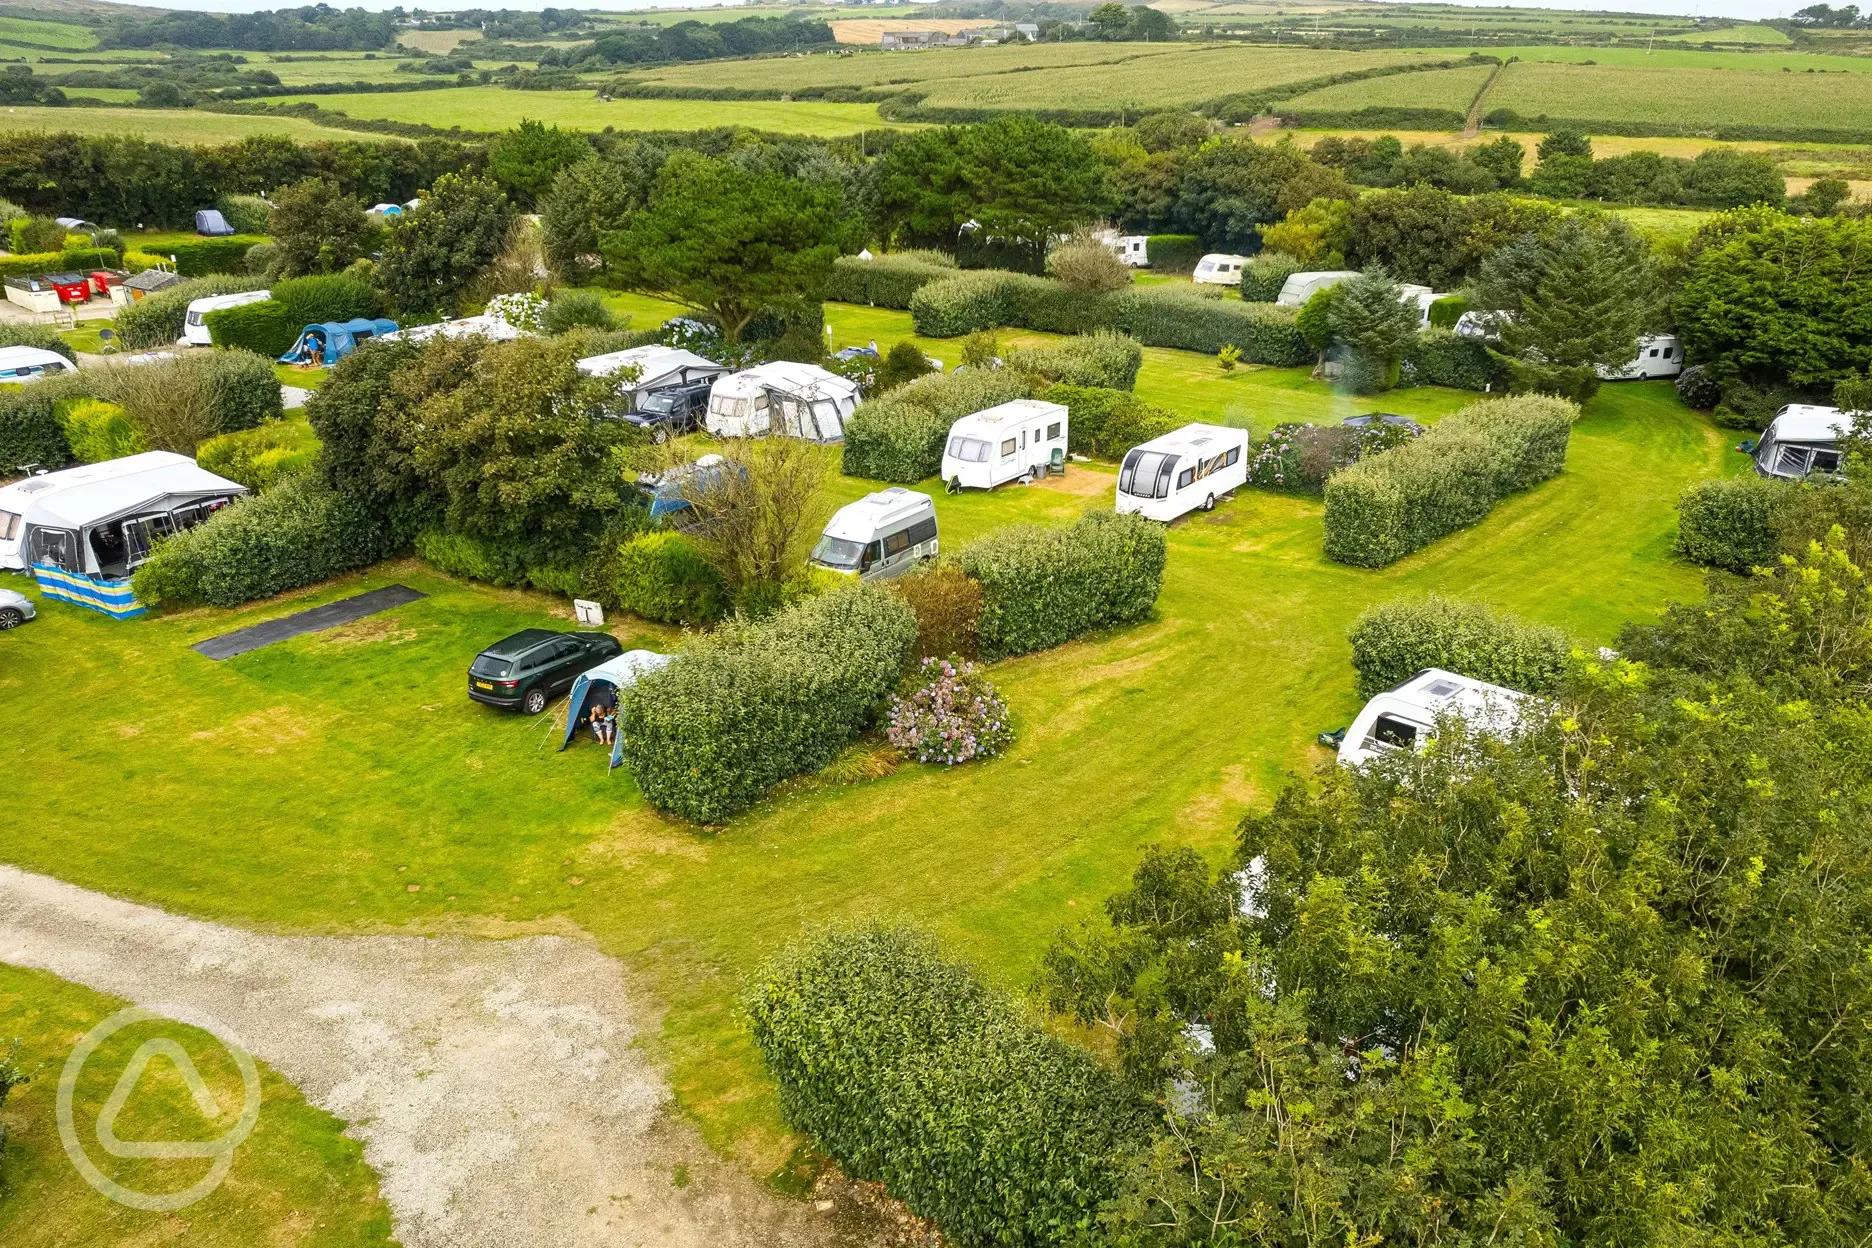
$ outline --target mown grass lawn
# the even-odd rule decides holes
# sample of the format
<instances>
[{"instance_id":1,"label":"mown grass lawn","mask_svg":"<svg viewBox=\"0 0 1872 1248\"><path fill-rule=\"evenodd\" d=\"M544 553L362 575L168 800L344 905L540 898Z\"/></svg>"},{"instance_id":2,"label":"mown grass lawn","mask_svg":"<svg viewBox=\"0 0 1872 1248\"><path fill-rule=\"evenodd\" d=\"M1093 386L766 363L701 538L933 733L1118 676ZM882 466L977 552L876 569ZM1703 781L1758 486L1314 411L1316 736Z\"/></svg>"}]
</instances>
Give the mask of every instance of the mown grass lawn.
<instances>
[{"instance_id":1,"label":"mown grass lawn","mask_svg":"<svg viewBox=\"0 0 1872 1248\"><path fill-rule=\"evenodd\" d=\"M1688 481L1734 468L1724 435L1678 404L1667 383L1607 386L1577 427L1564 475L1502 505L1482 524L1379 573L1345 568L1322 559L1320 502L1253 491L1172 528L1164 593L1150 622L995 668L1022 731L1009 757L947 773L912 766L856 788L797 785L725 829L693 829L646 811L626 771L609 776L589 744L559 755L554 726L470 705L462 690L466 663L486 643L525 625L571 626L566 602L448 580L412 560L240 612L193 611L126 623L56 604L0 642L0 718L27 729L0 737L0 763L31 783L31 817L0 823L0 860L192 914L287 930L458 929L500 934L569 918L632 968L668 1008L656 1052L711 1142L765 1173L784 1165L792 1147L735 1008L735 996L749 968L808 924L843 915L882 914L927 924L1001 984L1023 986L1057 926L1094 913L1150 842L1188 843L1221 855L1241 814L1326 760L1313 735L1346 722L1356 707L1345 628L1366 604L1434 589L1492 602L1605 644L1625 621L1700 592L1700 574L1673 558L1674 499ZM1296 370L1243 370L1225 379L1208 359L1151 357L1141 390L1192 412L1233 410L1247 423L1337 418L1347 405ZM1061 523L1110 499L1110 467L1074 465L1064 480L935 500L948 547L1015 520ZM431 596L386 615L214 664L187 649L193 640L396 580ZM1383 407L1435 417L1474 396L1418 389L1382 396ZM627 646L670 647L672 631L621 620L614 627ZM835 336L889 314L833 307ZM874 487L834 476L826 507Z\"/></svg>"},{"instance_id":2,"label":"mown grass lawn","mask_svg":"<svg viewBox=\"0 0 1872 1248\"><path fill-rule=\"evenodd\" d=\"M61 1147L54 1106L63 1065L82 1035L127 1004L40 972L0 964L0 1057L16 1038L23 1042L15 1058L32 1079L12 1094L0 1116L11 1132L5 1158L8 1187L0 1190L0 1242L11 1248L179 1242L211 1248L277 1243L322 1248L392 1245L389 1214L358 1143L343 1136L344 1123L304 1102L293 1085L261 1065L261 1110L252 1135L237 1149L229 1176L215 1191L177 1215L139 1211L106 1199L84 1181ZM149 1063L116 1124L124 1140L207 1140L224 1133L243 1104L242 1081L231 1059L212 1037L191 1027L165 1022L132 1025L106 1040L86 1064L73 1092L74 1125L91 1158L111 1179L153 1195L182 1190L203 1176L207 1160L112 1159L99 1148L94 1128L98 1115L139 1044L159 1036L181 1043L224 1113L221 1121L205 1122L176 1067L166 1059Z\"/></svg>"}]
</instances>

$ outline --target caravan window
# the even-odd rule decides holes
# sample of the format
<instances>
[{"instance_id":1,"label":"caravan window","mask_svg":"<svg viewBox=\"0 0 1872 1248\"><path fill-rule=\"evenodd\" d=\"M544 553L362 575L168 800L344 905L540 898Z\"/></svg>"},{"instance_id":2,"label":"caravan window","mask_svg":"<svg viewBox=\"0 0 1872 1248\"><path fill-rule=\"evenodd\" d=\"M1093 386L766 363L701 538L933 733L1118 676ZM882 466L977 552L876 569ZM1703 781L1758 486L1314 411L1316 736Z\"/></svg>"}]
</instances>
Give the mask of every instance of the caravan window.
<instances>
[{"instance_id":1,"label":"caravan window","mask_svg":"<svg viewBox=\"0 0 1872 1248\"><path fill-rule=\"evenodd\" d=\"M909 543L916 546L937 538L937 523L933 516L919 521L907 530Z\"/></svg>"},{"instance_id":2,"label":"caravan window","mask_svg":"<svg viewBox=\"0 0 1872 1248\"><path fill-rule=\"evenodd\" d=\"M1415 746L1418 734L1418 727L1410 722L1388 714L1379 714L1366 744L1374 748L1409 749Z\"/></svg>"},{"instance_id":3,"label":"caravan window","mask_svg":"<svg viewBox=\"0 0 1872 1248\"><path fill-rule=\"evenodd\" d=\"M1052 422L1047 427L1046 437L1048 441L1058 439L1061 435L1061 426L1060 422Z\"/></svg>"},{"instance_id":4,"label":"caravan window","mask_svg":"<svg viewBox=\"0 0 1872 1248\"><path fill-rule=\"evenodd\" d=\"M1012 456L1016 450L1016 439L1010 438L1003 441L1000 446L1000 454L1004 457Z\"/></svg>"},{"instance_id":5,"label":"caravan window","mask_svg":"<svg viewBox=\"0 0 1872 1248\"><path fill-rule=\"evenodd\" d=\"M1177 477L1176 488L1180 490L1188 487L1194 481L1195 469L1184 469Z\"/></svg>"},{"instance_id":6,"label":"caravan window","mask_svg":"<svg viewBox=\"0 0 1872 1248\"><path fill-rule=\"evenodd\" d=\"M989 454L989 443L983 440L958 436L950 439L948 446L948 454L959 461L971 463L982 463L987 461Z\"/></svg>"},{"instance_id":7,"label":"caravan window","mask_svg":"<svg viewBox=\"0 0 1872 1248\"><path fill-rule=\"evenodd\" d=\"M0 540L7 541L17 541L20 533L22 518L20 514L0 511Z\"/></svg>"},{"instance_id":8,"label":"caravan window","mask_svg":"<svg viewBox=\"0 0 1872 1248\"><path fill-rule=\"evenodd\" d=\"M1663 348L1662 357L1667 360L1672 358L1674 353L1674 347L1667 347Z\"/></svg>"},{"instance_id":9,"label":"caravan window","mask_svg":"<svg viewBox=\"0 0 1872 1248\"><path fill-rule=\"evenodd\" d=\"M1134 450L1127 456L1120 473L1119 490L1132 496L1147 499L1169 497L1171 479L1178 457L1160 452Z\"/></svg>"},{"instance_id":10,"label":"caravan window","mask_svg":"<svg viewBox=\"0 0 1872 1248\"><path fill-rule=\"evenodd\" d=\"M1838 471L1841 461L1841 453L1836 450L1815 449L1812 453L1809 471L1827 473Z\"/></svg>"}]
</instances>

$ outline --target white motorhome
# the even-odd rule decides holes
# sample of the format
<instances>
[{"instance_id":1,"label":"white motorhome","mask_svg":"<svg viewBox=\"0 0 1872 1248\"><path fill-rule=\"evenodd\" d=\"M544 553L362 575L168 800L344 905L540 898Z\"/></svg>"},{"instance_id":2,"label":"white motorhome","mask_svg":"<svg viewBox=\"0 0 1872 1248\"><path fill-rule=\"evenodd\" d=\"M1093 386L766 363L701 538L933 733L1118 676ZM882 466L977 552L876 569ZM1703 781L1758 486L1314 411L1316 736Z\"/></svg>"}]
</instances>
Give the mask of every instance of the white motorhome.
<instances>
[{"instance_id":1,"label":"white motorhome","mask_svg":"<svg viewBox=\"0 0 1872 1248\"><path fill-rule=\"evenodd\" d=\"M1246 484L1248 439L1247 430L1194 422L1130 450L1124 458L1116 486L1115 510L1121 514L1136 513L1167 523L1195 509L1212 510L1218 499Z\"/></svg>"},{"instance_id":2,"label":"white motorhome","mask_svg":"<svg viewBox=\"0 0 1872 1248\"><path fill-rule=\"evenodd\" d=\"M0 568L23 570L36 563L91 578L120 581L148 557L155 538L195 525L248 489L199 467L192 458L170 452L153 451L26 478L0 488Z\"/></svg>"},{"instance_id":3,"label":"white motorhome","mask_svg":"<svg viewBox=\"0 0 1872 1248\"><path fill-rule=\"evenodd\" d=\"M844 422L850 418L861 399L857 384L814 365L776 360L716 380L710 394L706 424L709 433L719 437L759 436L771 431L822 443L842 440Z\"/></svg>"},{"instance_id":4,"label":"white motorhome","mask_svg":"<svg viewBox=\"0 0 1872 1248\"><path fill-rule=\"evenodd\" d=\"M0 347L0 383L22 384L67 372L76 371L76 366L62 355L45 349L27 346Z\"/></svg>"},{"instance_id":5,"label":"white motorhome","mask_svg":"<svg viewBox=\"0 0 1872 1248\"><path fill-rule=\"evenodd\" d=\"M1840 472L1844 453L1840 443L1851 433L1853 414L1829 406L1794 404L1780 409L1760 438L1753 453L1754 469L1762 476L1794 480L1814 474L1830 474Z\"/></svg>"},{"instance_id":6,"label":"white motorhome","mask_svg":"<svg viewBox=\"0 0 1872 1248\"><path fill-rule=\"evenodd\" d=\"M988 489L1019 478L1044 476L1055 463L1063 468L1068 442L1068 410L1064 405L1034 399L1015 400L960 418L951 426L941 465L941 476L952 493L965 488Z\"/></svg>"},{"instance_id":7,"label":"white motorhome","mask_svg":"<svg viewBox=\"0 0 1872 1248\"><path fill-rule=\"evenodd\" d=\"M1634 359L1619 369L1599 368L1596 373L1604 380L1624 380L1668 378L1678 376L1683 370L1683 353L1680 341L1675 335L1649 335L1638 338L1638 350Z\"/></svg>"},{"instance_id":8,"label":"white motorhome","mask_svg":"<svg viewBox=\"0 0 1872 1248\"><path fill-rule=\"evenodd\" d=\"M1343 270L1339 271L1305 271L1293 273L1287 278L1275 300L1276 305L1301 308L1318 292L1360 275L1358 271Z\"/></svg>"},{"instance_id":9,"label":"white motorhome","mask_svg":"<svg viewBox=\"0 0 1872 1248\"><path fill-rule=\"evenodd\" d=\"M809 560L812 565L865 580L887 579L901 575L923 561L933 559L939 554L938 528L933 500L928 495L898 486L868 495L839 509L828 523Z\"/></svg>"},{"instance_id":10,"label":"white motorhome","mask_svg":"<svg viewBox=\"0 0 1872 1248\"><path fill-rule=\"evenodd\" d=\"M224 295L208 296L191 301L186 310L183 336L177 343L182 346L212 346L212 339L204 318L208 313L267 300L271 297L268 289Z\"/></svg>"},{"instance_id":11,"label":"white motorhome","mask_svg":"<svg viewBox=\"0 0 1872 1248\"><path fill-rule=\"evenodd\" d=\"M1442 715L1459 714L1470 726L1499 734L1514 731L1527 694L1440 669L1431 668L1418 673L1397 686L1370 699L1346 731L1337 753L1338 764L1352 767L1397 750L1422 750L1434 739L1437 721Z\"/></svg>"},{"instance_id":12,"label":"white motorhome","mask_svg":"<svg viewBox=\"0 0 1872 1248\"><path fill-rule=\"evenodd\" d=\"M1240 286L1247 257L1229 253L1212 253L1202 256L1191 276L1192 283L1209 285Z\"/></svg>"}]
</instances>

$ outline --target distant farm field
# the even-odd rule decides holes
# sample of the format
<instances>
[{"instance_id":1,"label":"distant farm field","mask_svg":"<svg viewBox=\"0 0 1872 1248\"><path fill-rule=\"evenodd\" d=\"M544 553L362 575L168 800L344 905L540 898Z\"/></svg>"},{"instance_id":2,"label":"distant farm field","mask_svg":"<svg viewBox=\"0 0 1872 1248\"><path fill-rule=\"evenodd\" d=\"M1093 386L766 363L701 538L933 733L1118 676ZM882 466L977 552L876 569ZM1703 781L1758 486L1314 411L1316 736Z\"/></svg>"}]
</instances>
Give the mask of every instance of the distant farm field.
<instances>
[{"instance_id":1,"label":"distant farm field","mask_svg":"<svg viewBox=\"0 0 1872 1248\"><path fill-rule=\"evenodd\" d=\"M839 20L830 22L836 41L845 45L875 47L880 46L882 34L886 31L938 31L947 35L988 24L984 19L968 20L867 19Z\"/></svg>"},{"instance_id":2,"label":"distant farm field","mask_svg":"<svg viewBox=\"0 0 1872 1248\"><path fill-rule=\"evenodd\" d=\"M1684 68L1662 73L1646 69L1604 65L1571 65L1523 62L1509 66L1490 89L1483 112L1506 108L1529 118L1606 121L1641 121L1649 124L1715 128L1726 125L1830 129L1872 129L1872 78L1860 73L1815 74Z\"/></svg>"},{"instance_id":3,"label":"distant farm field","mask_svg":"<svg viewBox=\"0 0 1872 1248\"><path fill-rule=\"evenodd\" d=\"M1683 68L1730 69L1777 73L1786 69L1796 73L1827 71L1872 72L1872 57L1784 50L1745 51L1737 50L1706 50L1659 43L1663 45L1648 49L1641 47L1604 47L1584 45L1542 45L1496 46L1478 50L1503 61L1513 58L1526 62L1550 62L1643 68L1649 70L1671 70ZM1438 59L1463 55L1479 49L1457 47L1428 50Z\"/></svg>"},{"instance_id":4,"label":"distant farm field","mask_svg":"<svg viewBox=\"0 0 1872 1248\"><path fill-rule=\"evenodd\" d=\"M502 131L529 119L578 130L683 130L738 126L817 137L841 136L892 125L880 119L875 105L766 101L710 101L619 99L607 102L588 91L542 92L510 90L498 87L469 87L410 93L371 93L286 97L281 102L303 100L362 119L391 119L466 130Z\"/></svg>"},{"instance_id":5,"label":"distant farm field","mask_svg":"<svg viewBox=\"0 0 1872 1248\"><path fill-rule=\"evenodd\" d=\"M1463 113L1496 68L1491 64L1396 75L1338 84L1282 101L1280 110L1304 113L1310 111L1342 112L1374 107L1393 108L1441 108Z\"/></svg>"},{"instance_id":6,"label":"distant farm field","mask_svg":"<svg viewBox=\"0 0 1872 1248\"><path fill-rule=\"evenodd\" d=\"M98 42L96 30L80 25L0 15L0 43L16 41L75 50L89 49Z\"/></svg>"},{"instance_id":7,"label":"distant farm field","mask_svg":"<svg viewBox=\"0 0 1872 1248\"><path fill-rule=\"evenodd\" d=\"M85 135L125 134L152 140L193 145L212 145L236 141L255 135L280 135L301 141L367 137L383 139L386 135L368 135L320 126L299 118L233 115L187 110L153 110L120 108L46 107L19 106L0 109L0 131L72 132ZM374 98L393 99L406 97L384 96Z\"/></svg>"}]
</instances>

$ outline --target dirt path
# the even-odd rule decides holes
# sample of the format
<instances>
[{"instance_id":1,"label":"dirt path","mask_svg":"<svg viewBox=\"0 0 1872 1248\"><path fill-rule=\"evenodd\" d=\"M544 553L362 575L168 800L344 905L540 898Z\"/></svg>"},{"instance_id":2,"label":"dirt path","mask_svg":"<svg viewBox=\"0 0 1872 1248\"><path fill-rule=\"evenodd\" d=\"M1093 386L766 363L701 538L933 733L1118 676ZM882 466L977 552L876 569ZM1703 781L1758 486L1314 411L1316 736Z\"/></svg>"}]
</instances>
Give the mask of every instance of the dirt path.
<instances>
[{"instance_id":1,"label":"dirt path","mask_svg":"<svg viewBox=\"0 0 1872 1248\"><path fill-rule=\"evenodd\" d=\"M667 1087L633 1042L642 1008L631 999L620 965L584 942L555 936L497 940L394 937L299 938L259 935L127 903L51 879L0 865L0 961L42 970L147 1007L184 1006L213 1016L302 1091L307 1100L346 1120L377 1174L404 1247L605 1248L615 1245L811 1245L835 1243L834 1217L812 1206L783 1201L711 1154L692 1127L672 1112ZM679 1163L689 1172L686 1187L673 1182Z\"/></svg>"}]
</instances>

